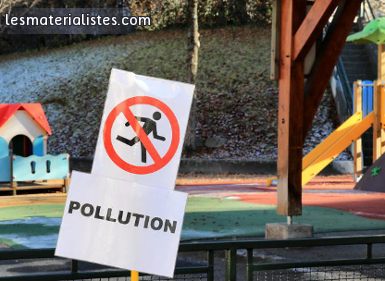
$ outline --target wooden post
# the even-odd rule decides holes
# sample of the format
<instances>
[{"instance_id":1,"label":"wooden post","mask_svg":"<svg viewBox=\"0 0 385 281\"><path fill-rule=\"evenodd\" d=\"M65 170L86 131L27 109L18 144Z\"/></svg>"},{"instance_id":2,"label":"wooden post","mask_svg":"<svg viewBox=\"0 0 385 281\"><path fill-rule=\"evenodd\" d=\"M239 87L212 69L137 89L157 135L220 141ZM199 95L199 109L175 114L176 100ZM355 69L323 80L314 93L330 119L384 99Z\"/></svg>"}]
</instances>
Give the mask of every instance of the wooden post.
<instances>
[{"instance_id":1,"label":"wooden post","mask_svg":"<svg viewBox=\"0 0 385 281\"><path fill-rule=\"evenodd\" d=\"M384 84L380 80L374 81L374 89L373 100L374 112L373 135L373 163L385 152L385 141L384 118L384 103L385 99L384 94Z\"/></svg>"},{"instance_id":2,"label":"wooden post","mask_svg":"<svg viewBox=\"0 0 385 281\"><path fill-rule=\"evenodd\" d=\"M324 92L329 82L330 77L339 57L356 15L363 0L317 0L306 16L306 0L281 0L281 20L279 86L278 133L278 175L277 214L289 216L302 215L302 150L305 137L312 124L313 119ZM307 55L311 47L322 34L323 27L338 4L338 9L333 17L333 21L324 39L305 87L304 78L304 59Z\"/></svg>"},{"instance_id":3,"label":"wooden post","mask_svg":"<svg viewBox=\"0 0 385 281\"><path fill-rule=\"evenodd\" d=\"M374 113L373 136L373 163L385 152L384 145L384 129L382 128L384 107L383 100L384 100L383 93L383 86L382 84L385 80L385 45L379 43L378 48L378 76L374 86L374 99L373 103L374 107Z\"/></svg>"},{"instance_id":4,"label":"wooden post","mask_svg":"<svg viewBox=\"0 0 385 281\"><path fill-rule=\"evenodd\" d=\"M69 186L70 180L71 179L67 178L65 180L64 178L63 187L63 193L68 193L69 189Z\"/></svg>"},{"instance_id":5,"label":"wooden post","mask_svg":"<svg viewBox=\"0 0 385 281\"><path fill-rule=\"evenodd\" d=\"M378 78L376 78L382 81L385 81L385 45L381 44L379 45L378 46Z\"/></svg>"},{"instance_id":6,"label":"wooden post","mask_svg":"<svg viewBox=\"0 0 385 281\"><path fill-rule=\"evenodd\" d=\"M68 176L64 179L63 187L62 191L65 193L68 193L70 184L70 172L66 175ZM68 161L68 171L70 171L70 155L68 153L66 157L66 158Z\"/></svg>"},{"instance_id":7,"label":"wooden post","mask_svg":"<svg viewBox=\"0 0 385 281\"><path fill-rule=\"evenodd\" d=\"M354 159L354 175L356 182L358 178L362 173L362 167L363 163L362 154L362 138L360 137L353 143ZM354 113L356 113L360 111L362 111L362 82L363 81L359 80L355 82L354 83Z\"/></svg>"},{"instance_id":8,"label":"wooden post","mask_svg":"<svg viewBox=\"0 0 385 281\"><path fill-rule=\"evenodd\" d=\"M11 173L10 177L10 181L13 194L13 195L17 195L17 182L14 181L13 166L13 153L10 153L10 169Z\"/></svg>"},{"instance_id":9,"label":"wooden post","mask_svg":"<svg viewBox=\"0 0 385 281\"><path fill-rule=\"evenodd\" d=\"M303 138L302 134L303 130L303 111L298 109L303 108L304 90L304 59L293 62L293 49L294 35L306 15L306 1L294 0L282 0L281 15L281 33L280 64L279 87L278 152L278 177L277 200L277 213L281 215L293 216L302 214L302 156Z\"/></svg>"},{"instance_id":10,"label":"wooden post","mask_svg":"<svg viewBox=\"0 0 385 281\"><path fill-rule=\"evenodd\" d=\"M378 80L374 82L374 87L373 100L374 112L373 135L373 163L381 156L384 149L383 138L384 134L384 130L382 127L382 117L381 113L384 111L383 108L384 105L380 102L383 101L382 94L383 94L382 87L382 83Z\"/></svg>"},{"instance_id":11,"label":"wooden post","mask_svg":"<svg viewBox=\"0 0 385 281\"><path fill-rule=\"evenodd\" d=\"M380 118L381 136L381 155L385 153L385 82L383 81L381 81L379 89L380 92L381 90L381 99L380 97L381 103Z\"/></svg>"},{"instance_id":12,"label":"wooden post","mask_svg":"<svg viewBox=\"0 0 385 281\"><path fill-rule=\"evenodd\" d=\"M282 0L273 0L272 5L272 12L273 10L272 18L272 23L271 46L271 50L270 73L270 79L273 80L278 81L279 79L279 72L280 52L280 48L281 26L281 12Z\"/></svg>"}]
</instances>

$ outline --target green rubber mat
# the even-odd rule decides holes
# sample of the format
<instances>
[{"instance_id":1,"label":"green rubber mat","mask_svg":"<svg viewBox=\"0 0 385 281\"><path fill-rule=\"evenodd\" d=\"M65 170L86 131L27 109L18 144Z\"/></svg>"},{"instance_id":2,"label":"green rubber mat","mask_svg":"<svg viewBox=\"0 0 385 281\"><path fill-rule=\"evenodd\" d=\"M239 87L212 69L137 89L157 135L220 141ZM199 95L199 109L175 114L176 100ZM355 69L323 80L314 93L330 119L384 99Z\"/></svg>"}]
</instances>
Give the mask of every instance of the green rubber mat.
<instances>
[{"instance_id":1,"label":"green rubber mat","mask_svg":"<svg viewBox=\"0 0 385 281\"><path fill-rule=\"evenodd\" d=\"M264 236L265 223L285 222L286 218L276 214L275 206L246 203L231 199L212 197L189 197L184 222L182 240L203 239L211 238L230 237ZM14 248L26 247L31 248L44 248L55 247L64 206L62 203L55 205L38 205L15 207L0 208L0 241ZM313 224L315 233L326 232L368 230L385 229L385 221L359 217L346 212L328 208L303 206L303 216L294 218L294 222L305 224Z\"/></svg>"}]
</instances>

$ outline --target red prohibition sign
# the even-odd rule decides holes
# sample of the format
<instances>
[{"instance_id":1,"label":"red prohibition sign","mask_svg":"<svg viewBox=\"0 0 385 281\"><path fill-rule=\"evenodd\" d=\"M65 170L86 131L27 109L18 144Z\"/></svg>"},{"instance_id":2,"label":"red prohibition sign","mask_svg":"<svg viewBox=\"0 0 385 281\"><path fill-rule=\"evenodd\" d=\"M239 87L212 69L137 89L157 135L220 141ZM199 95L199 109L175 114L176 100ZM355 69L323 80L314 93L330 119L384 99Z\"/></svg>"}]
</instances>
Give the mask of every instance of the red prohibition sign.
<instances>
[{"instance_id":1,"label":"red prohibition sign","mask_svg":"<svg viewBox=\"0 0 385 281\"><path fill-rule=\"evenodd\" d=\"M103 133L104 146L109 157L118 167L128 172L136 174L150 174L162 168L168 164L177 151L180 140L180 128L176 116L166 104L155 98L144 96L130 98L118 104L109 114L106 120ZM154 162L153 164L146 166L140 166L132 165L124 161L116 152L112 144L112 127L117 117L121 113L123 114L150 155ZM165 155L161 157L153 144L135 117L130 108L130 107L136 105L150 105L156 107L165 114L171 125L172 137L171 144Z\"/></svg>"}]
</instances>

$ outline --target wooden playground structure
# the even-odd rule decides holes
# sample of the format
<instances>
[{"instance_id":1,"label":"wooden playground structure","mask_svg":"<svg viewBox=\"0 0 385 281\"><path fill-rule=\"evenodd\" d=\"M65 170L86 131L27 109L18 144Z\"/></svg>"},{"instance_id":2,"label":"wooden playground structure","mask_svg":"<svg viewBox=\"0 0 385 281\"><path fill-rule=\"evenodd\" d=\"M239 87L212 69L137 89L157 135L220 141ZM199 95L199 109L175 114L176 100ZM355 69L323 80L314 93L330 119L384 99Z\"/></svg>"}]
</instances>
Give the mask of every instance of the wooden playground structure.
<instances>
[{"instance_id":1,"label":"wooden playground structure","mask_svg":"<svg viewBox=\"0 0 385 281\"><path fill-rule=\"evenodd\" d=\"M55 190L66 193L68 188L70 179L66 176L58 180L59 176L53 176L47 175L49 172L37 173L26 173L25 169L21 168L23 166L29 166L33 162L37 163L39 170L43 170L46 167L43 167L52 156L43 158L29 157L26 158L9 154L10 176L10 182L0 182L0 192L12 192L12 195L17 195L17 191L34 190ZM66 162L68 167L69 160L69 156L64 154L60 156L62 161ZM65 165L60 165L62 170L66 170L66 174L68 175L69 166L67 170ZM54 169L57 167L51 167ZM33 168L31 168L32 172Z\"/></svg>"},{"instance_id":2,"label":"wooden playground structure","mask_svg":"<svg viewBox=\"0 0 385 281\"><path fill-rule=\"evenodd\" d=\"M65 192L69 184L69 154L53 155L47 154L47 143L48 135L51 135L51 130L41 105L39 104L0 104L0 192L4 193L9 192L16 196L18 191L31 190L57 190Z\"/></svg>"},{"instance_id":3,"label":"wooden playground structure","mask_svg":"<svg viewBox=\"0 0 385 281\"><path fill-rule=\"evenodd\" d=\"M353 115L315 148L302 159L302 187L306 184L319 173L341 153L353 143L354 145L354 172L357 179L362 173L363 166L362 147L362 141L361 137L369 128L373 126L373 163L385 152L385 111L384 107L385 103L385 83L379 80L377 81L356 81L354 84L354 108ZM267 185L271 185L273 181L279 179L274 177L267 180Z\"/></svg>"},{"instance_id":4,"label":"wooden playground structure","mask_svg":"<svg viewBox=\"0 0 385 281\"><path fill-rule=\"evenodd\" d=\"M303 163L302 157L304 140L311 126L321 100L338 59L341 53L356 16L363 0L314 0L311 7L307 12L308 1L302 0L276 0L273 27L276 27L273 51L273 55L277 75L275 77L279 82L278 145L278 176L277 199L277 213L289 217L302 215L302 200L303 170L307 168ZM314 63L305 81L305 59L318 40L319 43ZM369 123L365 118L361 120L358 113L347 128L355 127L364 120ZM332 20L323 38L323 30L332 16ZM314 162L309 158L305 164ZM365 125L358 126L363 130Z\"/></svg>"}]
</instances>

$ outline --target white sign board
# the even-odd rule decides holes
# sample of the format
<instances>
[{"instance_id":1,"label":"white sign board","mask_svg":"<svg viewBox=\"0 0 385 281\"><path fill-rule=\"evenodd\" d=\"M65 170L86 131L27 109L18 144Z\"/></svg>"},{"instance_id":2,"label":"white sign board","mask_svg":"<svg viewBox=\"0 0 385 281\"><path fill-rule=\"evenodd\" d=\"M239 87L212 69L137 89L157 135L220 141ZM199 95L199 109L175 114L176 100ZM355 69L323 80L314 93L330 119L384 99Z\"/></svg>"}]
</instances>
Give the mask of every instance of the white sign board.
<instances>
[{"instance_id":1,"label":"white sign board","mask_svg":"<svg viewBox=\"0 0 385 281\"><path fill-rule=\"evenodd\" d=\"M194 85L137 75L133 73L120 70L112 69L103 116L92 169L92 173L108 177L134 182L166 189L174 189L175 182L178 170L194 89Z\"/></svg>"},{"instance_id":2,"label":"white sign board","mask_svg":"<svg viewBox=\"0 0 385 281\"><path fill-rule=\"evenodd\" d=\"M77 172L73 172L71 182L58 239L55 255L68 258L92 262L120 268L169 277L173 276L187 198L187 194L175 191L161 189L104 177Z\"/></svg>"}]
</instances>

